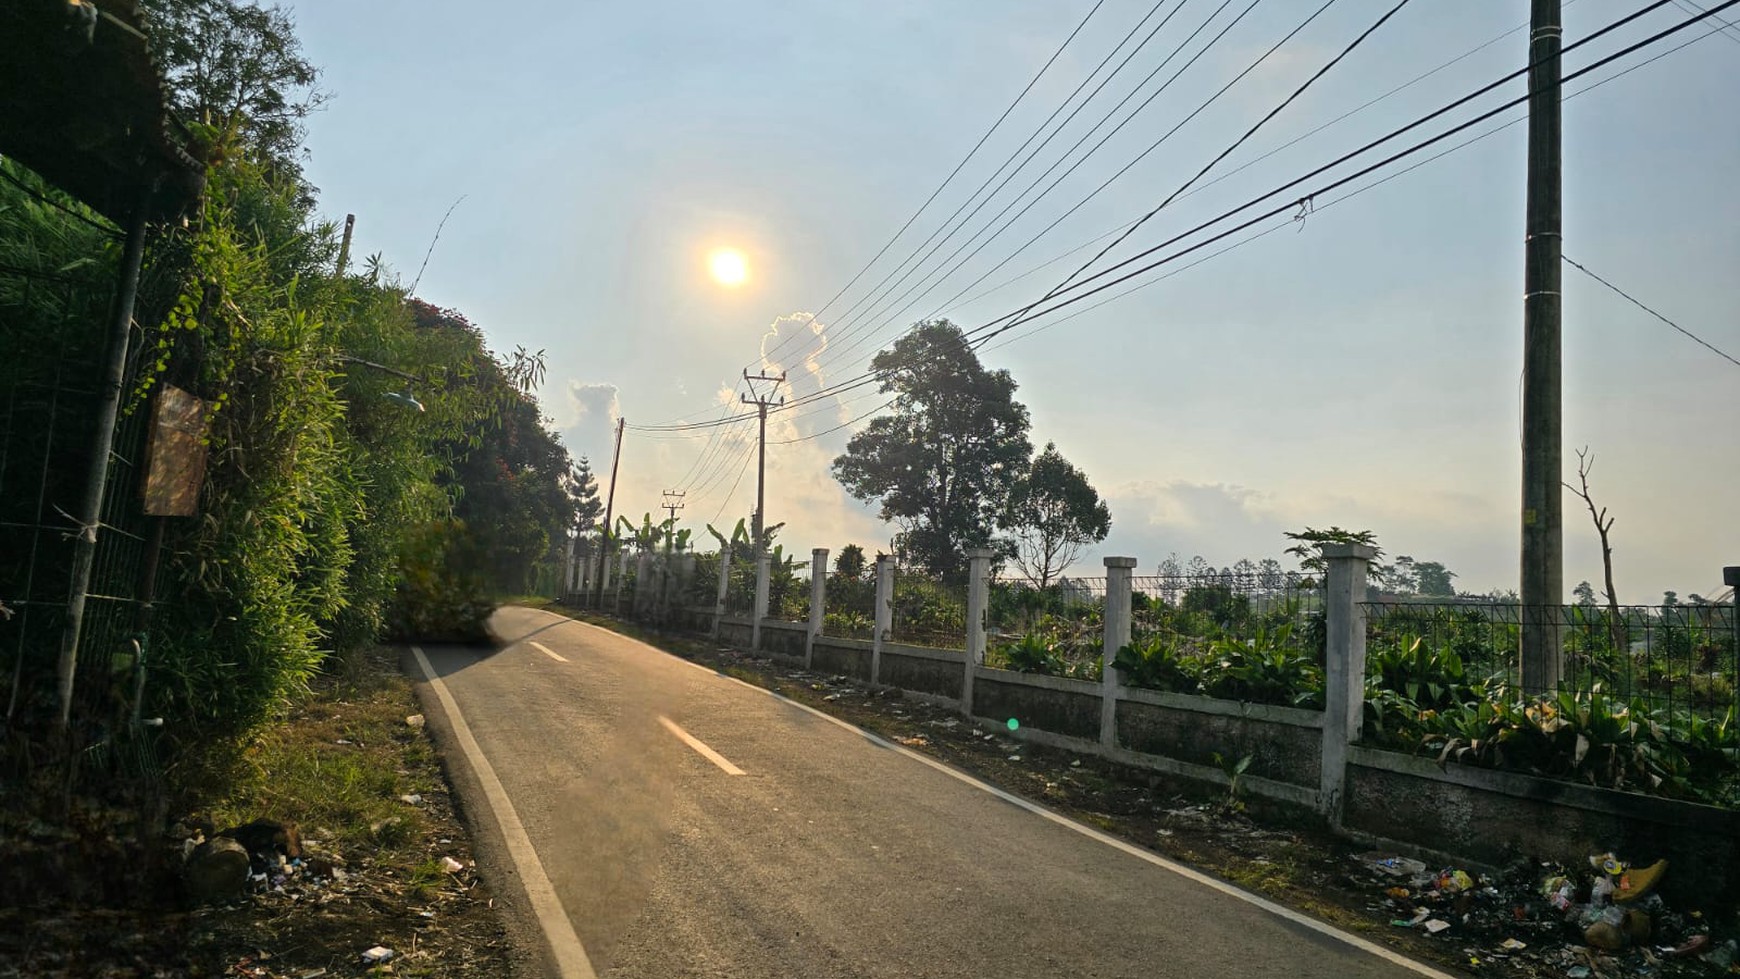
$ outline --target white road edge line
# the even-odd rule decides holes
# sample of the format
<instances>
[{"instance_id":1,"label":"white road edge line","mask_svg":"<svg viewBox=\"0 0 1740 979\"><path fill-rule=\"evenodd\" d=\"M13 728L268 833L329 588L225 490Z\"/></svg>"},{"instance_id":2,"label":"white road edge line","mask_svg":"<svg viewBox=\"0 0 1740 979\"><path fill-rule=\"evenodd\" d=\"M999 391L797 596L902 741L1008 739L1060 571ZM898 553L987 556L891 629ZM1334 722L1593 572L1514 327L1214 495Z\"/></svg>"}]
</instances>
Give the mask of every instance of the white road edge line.
<instances>
[{"instance_id":1,"label":"white road edge line","mask_svg":"<svg viewBox=\"0 0 1740 979\"><path fill-rule=\"evenodd\" d=\"M890 742L869 731L763 687L752 684L612 630L559 615L568 622L638 644L688 666L764 694L910 758L933 769L1091 839L1268 912L1430 979L1458 979L1453 976L1371 941L1274 902L1075 821L1024 798L1012 794L897 743Z\"/></svg>"},{"instance_id":2,"label":"white road edge line","mask_svg":"<svg viewBox=\"0 0 1740 979\"><path fill-rule=\"evenodd\" d=\"M730 775L736 776L745 775L743 771L698 739L691 735L667 717L659 716L658 720L663 726L695 751Z\"/></svg>"},{"instance_id":3,"label":"white road edge line","mask_svg":"<svg viewBox=\"0 0 1740 979\"><path fill-rule=\"evenodd\" d=\"M569 662L566 658L556 653L544 645L536 641L528 641L527 644L537 649L558 662Z\"/></svg>"},{"instance_id":4,"label":"white road edge line","mask_svg":"<svg viewBox=\"0 0 1740 979\"><path fill-rule=\"evenodd\" d=\"M483 754L451 695L420 647L412 645L411 650L426 681L435 693L451 725L460 747L477 778L501 831L510 857L539 923L551 948L560 979L596 979L596 974L564 908L504 788Z\"/></svg>"}]
</instances>

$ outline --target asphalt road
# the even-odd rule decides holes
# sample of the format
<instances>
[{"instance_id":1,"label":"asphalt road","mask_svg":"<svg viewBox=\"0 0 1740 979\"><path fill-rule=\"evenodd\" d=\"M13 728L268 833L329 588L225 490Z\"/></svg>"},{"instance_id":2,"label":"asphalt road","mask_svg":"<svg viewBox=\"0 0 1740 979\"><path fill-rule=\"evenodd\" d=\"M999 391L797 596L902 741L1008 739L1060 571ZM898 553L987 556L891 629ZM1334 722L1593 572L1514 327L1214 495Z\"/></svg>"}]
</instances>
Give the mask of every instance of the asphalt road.
<instances>
[{"instance_id":1,"label":"asphalt road","mask_svg":"<svg viewBox=\"0 0 1740 979\"><path fill-rule=\"evenodd\" d=\"M820 716L632 640L548 613L508 607L491 624L508 644L498 651L435 647L423 650L493 775L479 773L430 684L418 684L469 822L479 835L482 870L535 942L570 926L596 975L612 977L1180 977L1191 976L1405 977L1420 971L1133 854ZM559 906L526 897L539 887L482 785L494 778L510 806ZM549 974L563 972L550 952Z\"/></svg>"}]
</instances>

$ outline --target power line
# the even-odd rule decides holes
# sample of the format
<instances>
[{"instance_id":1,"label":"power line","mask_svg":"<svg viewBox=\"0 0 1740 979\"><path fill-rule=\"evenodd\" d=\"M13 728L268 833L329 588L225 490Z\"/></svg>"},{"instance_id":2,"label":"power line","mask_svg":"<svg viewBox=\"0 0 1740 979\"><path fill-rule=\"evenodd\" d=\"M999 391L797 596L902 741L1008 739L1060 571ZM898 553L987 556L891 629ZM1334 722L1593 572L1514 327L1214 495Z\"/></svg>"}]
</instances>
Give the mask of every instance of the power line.
<instances>
[{"instance_id":1,"label":"power line","mask_svg":"<svg viewBox=\"0 0 1740 979\"><path fill-rule=\"evenodd\" d=\"M1336 179L1229 229L1090 289L1089 284L1259 205L1440 116L1521 75L1532 66L1526 66L1415 121L1226 212L1058 291L1080 293L1040 310L1016 310L965 332L967 337L994 331L972 342L978 346L1019 324L1059 310L1215 243L1417 153L1527 101L1527 95L1509 101L1342 178ZM1712 11L1653 34L1565 76L1561 81L1568 82L1637 52L1740 2L1727 0ZM885 372L872 371L788 402L785 411L821 398L876 382ZM1561 55L1592 42L1672 1L1656 1L1563 48Z\"/></svg>"},{"instance_id":2,"label":"power line","mask_svg":"<svg viewBox=\"0 0 1740 979\"><path fill-rule=\"evenodd\" d=\"M1071 105L1084 89L1164 5L1167 0L1157 0L1151 8L1052 111L1047 117L946 219L912 250L872 288L869 294L855 302L843 313L831 339L836 345L861 326L852 324L853 313L867 301L874 307L881 298L902 284L927 261L932 254L956 234L1050 143L1129 63L1183 8L1190 0L1182 0L1100 82L1039 145L1022 157L1034 140L1049 129L1058 115ZM980 196L1019 156L1020 161L981 201ZM956 226L955 221L976 199L980 202ZM1210 21L1232 1L1224 0L1210 17ZM1137 91L1161 69L1157 68L1132 91ZM1182 43L1159 67L1163 67L1183 48ZM917 262L901 274L916 257ZM1197 35L1193 33L1184 44ZM898 273L899 278L889 285ZM1112 112L1123 105L1122 101ZM1104 123L1104 118L1095 127Z\"/></svg>"},{"instance_id":3,"label":"power line","mask_svg":"<svg viewBox=\"0 0 1740 979\"><path fill-rule=\"evenodd\" d=\"M1289 219L1256 234L1247 237L1226 247L1216 251L1174 271L1106 298L1080 311L1040 327L1012 337L1008 340L988 349L998 349L1016 340L1031 336L1116 300L1161 281L1236 248L1289 226L1293 222ZM1492 136L1522 121L1526 116L1519 117L1489 130L1398 171L1329 201L1315 209L1322 210L1350 199L1407 174L1452 153ZM1598 80L1568 95L1564 96L1563 100L1568 100L1585 94L1648 65L1660 60L1716 33L1720 33L1722 29L1718 26L1703 34L1685 41L1672 48L1656 54L1646 60L1630 66L1612 75ZM1672 29L1620 52L1576 72L1566 78L1567 81L1596 69L1649 43L1653 43L1663 37L1704 18L1700 17ZM786 440L787 443L801 441L822 436L846 427L892 405L892 400L874 409L851 420L826 430L796 439ZM1195 246L1163 261L1171 261L1201 246ZM862 384L881 379L873 376L870 380L853 386L862 386ZM798 416L800 418L817 412L811 411ZM1660 317L1651 310L1652 314ZM1052 309L1061 308L1061 305ZM1476 119L1476 123L1482 120ZM1721 355L1727 357L1726 353Z\"/></svg>"},{"instance_id":4,"label":"power line","mask_svg":"<svg viewBox=\"0 0 1740 979\"><path fill-rule=\"evenodd\" d=\"M1244 163L1193 188L1178 199L1187 199L1266 160L1415 85L1457 64L1528 27L1528 23L1524 22L1439 65ZM1033 267L965 300L975 302L1129 227L1136 222L1129 221L1098 235L1039 265ZM936 318L965 294L1016 257L1019 249L968 284L923 318L927 320ZM1578 0L1566 0L1564 6L1569 7Z\"/></svg>"},{"instance_id":5,"label":"power line","mask_svg":"<svg viewBox=\"0 0 1740 979\"><path fill-rule=\"evenodd\" d=\"M1224 0L1202 23L1174 48L1172 52L1131 91L1110 110L1086 133L1081 137L1043 172L1038 176L1009 201L976 232L942 260L943 265L956 262L943 273L942 278L933 282L920 293L918 297L900 308L897 312L882 319L880 325L887 325L889 320L896 319L910 307L912 303L920 300L938 285L952 275L1016 222L1037 204L1047 196L1122 130L1162 94L1186 71L1218 43L1252 11L1261 0L1254 0L1243 9L1181 67L1163 82L1160 87L1151 93L1115 126L1095 143L1087 152L1077 159L1060 175L1023 206L1013 217L1009 218L988 237L981 241L982 236L1001 220L1018 204L1072 155L1107 122L1113 118L1144 86L1169 65L1176 56L1184 51L1230 4L1232 0ZM881 307L871 315L871 319L883 317L892 306L905 300L917 289L934 278L939 270L933 269L888 305ZM1132 166L1182 127L1182 122L1170 132L1157 141L1143 154L1120 170L1112 179L1120 176ZM1066 213L1065 218L1102 190L1112 181L1108 181ZM842 357L846 350L854 349L871 334L865 334L839 352ZM966 225L964 220L962 224L936 245L938 249ZM975 241L980 243L967 256L955 262L956 257L969 246L973 246ZM1198 108L1197 113L1217 99L1221 93L1217 93L1209 101ZM1053 225L1041 232L1042 236L1058 223L1053 221ZM966 217L969 222L979 209L975 208L974 212ZM1329 0L1324 4L1325 8L1337 0ZM1321 7L1307 22L1323 11ZM991 198L987 197L980 207L989 202ZM1184 121L1194 118L1195 112ZM1023 160L1022 168L1029 161ZM1027 160L1033 159L1031 154ZM931 255L936 251L933 247ZM930 257L926 254L925 261ZM1238 77L1242 78L1245 72ZM998 191L1002 190L1000 184ZM1057 132L1061 132L1061 126ZM904 275L901 281L905 280Z\"/></svg>"},{"instance_id":6,"label":"power line","mask_svg":"<svg viewBox=\"0 0 1740 979\"><path fill-rule=\"evenodd\" d=\"M1052 65L1103 5L1104 0L1098 0L1017 96L1004 110L942 182L870 260L826 303L809 317L814 321L838 300L870 270L936 199L961 171L1049 70ZM761 359L765 363L769 355L781 349L788 340L783 340L772 351L764 352ZM745 365L745 370L756 364Z\"/></svg>"},{"instance_id":7,"label":"power line","mask_svg":"<svg viewBox=\"0 0 1740 979\"><path fill-rule=\"evenodd\" d=\"M1099 279L1291 189L1428 122L1530 71L1531 64L1404 126L1232 210L1110 266L1066 288L1055 290L1055 294L1079 289ZM1339 187L1422 150L1528 100L1525 94L1352 174L1303 195L1192 248L1198 248L1243 229L1283 211L1308 203L1312 197ZM1704 14L1657 33L1561 78L1564 83L1653 44L1711 15ZM1659 0L1562 49L1560 55L1591 42L1672 1ZM970 331L981 332L1008 318L1017 320L995 331L999 334L1019 323L1031 306ZM1151 265L1113 281L1118 283L1155 266ZM1727 0L1714 11L1725 9L1740 0ZM1103 285L1083 295L1089 295L1104 290ZM1062 308L1067 302L1050 308Z\"/></svg>"},{"instance_id":8,"label":"power line","mask_svg":"<svg viewBox=\"0 0 1740 979\"><path fill-rule=\"evenodd\" d=\"M1665 324L1719 356L1740 367L1740 361L1706 341L1624 291L1609 281L1568 256L1561 254L1562 260Z\"/></svg>"}]
</instances>

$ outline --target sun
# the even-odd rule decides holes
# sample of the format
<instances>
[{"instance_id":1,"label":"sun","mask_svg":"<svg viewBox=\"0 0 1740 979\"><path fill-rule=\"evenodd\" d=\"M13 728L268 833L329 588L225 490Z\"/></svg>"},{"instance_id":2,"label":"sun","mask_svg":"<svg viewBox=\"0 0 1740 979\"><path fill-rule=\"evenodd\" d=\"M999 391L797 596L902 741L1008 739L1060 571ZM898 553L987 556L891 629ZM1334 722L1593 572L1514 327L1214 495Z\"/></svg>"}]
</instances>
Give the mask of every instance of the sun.
<instances>
[{"instance_id":1,"label":"sun","mask_svg":"<svg viewBox=\"0 0 1740 979\"><path fill-rule=\"evenodd\" d=\"M719 248L709 254L707 261L709 271L713 279L718 283L729 288L735 288L742 285L747 279L749 274L747 257L740 251L733 248Z\"/></svg>"}]
</instances>

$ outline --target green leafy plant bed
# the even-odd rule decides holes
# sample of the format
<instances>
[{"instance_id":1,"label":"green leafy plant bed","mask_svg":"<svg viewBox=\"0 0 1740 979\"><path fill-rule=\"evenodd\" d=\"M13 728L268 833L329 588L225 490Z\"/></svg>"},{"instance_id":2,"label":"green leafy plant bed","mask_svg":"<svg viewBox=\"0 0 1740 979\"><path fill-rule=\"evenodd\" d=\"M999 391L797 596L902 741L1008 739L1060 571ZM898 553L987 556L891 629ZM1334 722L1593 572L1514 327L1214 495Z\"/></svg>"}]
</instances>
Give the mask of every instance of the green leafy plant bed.
<instances>
[{"instance_id":1,"label":"green leafy plant bed","mask_svg":"<svg viewBox=\"0 0 1740 979\"><path fill-rule=\"evenodd\" d=\"M1160 633L1143 637L1121 648L1114 662L1129 686L1248 702L1321 710L1323 694L1323 674L1314 657L1294 642L1291 625L1257 629L1248 639L1226 634L1205 638Z\"/></svg>"},{"instance_id":2,"label":"green leafy plant bed","mask_svg":"<svg viewBox=\"0 0 1740 979\"><path fill-rule=\"evenodd\" d=\"M1626 702L1608 695L1599 686L1587 693L1526 696L1502 683L1489 683L1477 699L1426 708L1396 690L1368 690L1366 737L1382 746L1435 755L1440 765L1456 763L1574 781L1606 788L1647 793L1732 807L1740 805L1740 733L1733 710L1714 720L1688 711L1651 711L1639 701Z\"/></svg>"}]
</instances>

